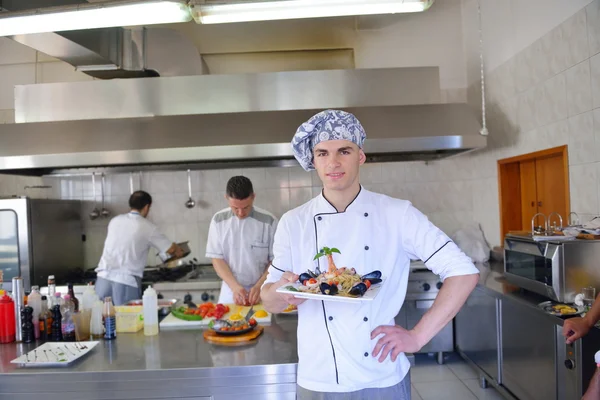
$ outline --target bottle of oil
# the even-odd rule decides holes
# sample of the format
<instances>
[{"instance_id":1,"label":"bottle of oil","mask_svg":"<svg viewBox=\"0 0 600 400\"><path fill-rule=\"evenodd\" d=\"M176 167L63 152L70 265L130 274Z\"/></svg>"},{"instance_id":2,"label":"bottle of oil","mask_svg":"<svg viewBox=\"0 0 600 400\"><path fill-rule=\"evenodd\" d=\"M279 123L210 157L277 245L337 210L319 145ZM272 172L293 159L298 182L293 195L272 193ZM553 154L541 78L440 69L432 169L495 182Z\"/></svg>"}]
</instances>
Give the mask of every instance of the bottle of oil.
<instances>
[{"instance_id":1,"label":"bottle of oil","mask_svg":"<svg viewBox=\"0 0 600 400\"><path fill-rule=\"evenodd\" d=\"M112 301L112 297L105 297L104 303L103 316L103 322L105 331L104 334L104 340L112 340L116 339L116 315L114 307Z\"/></svg>"}]
</instances>

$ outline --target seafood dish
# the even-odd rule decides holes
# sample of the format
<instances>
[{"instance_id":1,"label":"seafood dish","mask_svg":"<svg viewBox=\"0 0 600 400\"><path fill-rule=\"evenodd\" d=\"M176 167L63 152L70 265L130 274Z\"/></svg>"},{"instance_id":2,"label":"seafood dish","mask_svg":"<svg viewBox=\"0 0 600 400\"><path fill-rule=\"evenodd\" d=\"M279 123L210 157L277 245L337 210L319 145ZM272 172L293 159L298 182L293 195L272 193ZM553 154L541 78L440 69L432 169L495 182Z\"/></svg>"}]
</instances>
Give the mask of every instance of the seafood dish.
<instances>
[{"instance_id":1,"label":"seafood dish","mask_svg":"<svg viewBox=\"0 0 600 400\"><path fill-rule=\"evenodd\" d=\"M248 320L238 321L231 322L226 320L217 320L213 321L209 324L209 328L214 330L217 334L221 335L234 336L244 334L253 330L257 326L257 322L253 317Z\"/></svg>"},{"instance_id":2,"label":"seafood dish","mask_svg":"<svg viewBox=\"0 0 600 400\"><path fill-rule=\"evenodd\" d=\"M302 286L290 286L286 288L289 290L317 294L329 295L331 296L362 297L372 285L376 285L382 282L381 276L381 272L376 270L364 275L358 274L354 268L337 268L333 259L333 253L340 253L339 249L324 247L314 258L315 260L322 256L326 256L328 260L328 268L326 272L322 273L317 266L317 272L309 270L299 275L299 281Z\"/></svg>"}]
</instances>

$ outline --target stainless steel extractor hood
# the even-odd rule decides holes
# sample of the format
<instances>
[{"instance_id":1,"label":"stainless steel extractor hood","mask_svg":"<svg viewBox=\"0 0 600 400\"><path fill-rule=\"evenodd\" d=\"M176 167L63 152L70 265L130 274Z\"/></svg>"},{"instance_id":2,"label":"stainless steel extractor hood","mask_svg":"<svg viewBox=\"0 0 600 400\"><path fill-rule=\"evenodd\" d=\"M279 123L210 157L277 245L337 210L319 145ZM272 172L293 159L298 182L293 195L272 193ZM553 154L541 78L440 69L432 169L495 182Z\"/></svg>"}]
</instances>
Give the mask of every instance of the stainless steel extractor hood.
<instances>
[{"instance_id":1,"label":"stainless steel extractor hood","mask_svg":"<svg viewBox=\"0 0 600 400\"><path fill-rule=\"evenodd\" d=\"M122 171L171 167L210 168L235 165L296 165L289 142L297 127L315 113L325 108L341 108L354 113L363 123L368 135L365 149L370 161L434 160L485 147L487 138L479 133L481 127L476 115L466 104L439 104L439 81L437 68L395 68L371 70L309 71L261 74L154 78L17 86L16 91L16 124L0 126L0 172L37 175L80 172L85 174L89 169L112 168Z\"/></svg>"}]
</instances>

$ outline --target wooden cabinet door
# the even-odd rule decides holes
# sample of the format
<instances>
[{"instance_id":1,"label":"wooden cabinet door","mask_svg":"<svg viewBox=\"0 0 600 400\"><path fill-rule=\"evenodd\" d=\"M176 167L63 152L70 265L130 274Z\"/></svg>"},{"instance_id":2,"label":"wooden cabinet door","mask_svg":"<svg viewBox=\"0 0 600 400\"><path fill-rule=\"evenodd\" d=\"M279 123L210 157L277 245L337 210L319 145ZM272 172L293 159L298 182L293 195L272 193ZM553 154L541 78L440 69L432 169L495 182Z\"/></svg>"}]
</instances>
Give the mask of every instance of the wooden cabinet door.
<instances>
[{"instance_id":1,"label":"wooden cabinet door","mask_svg":"<svg viewBox=\"0 0 600 400\"><path fill-rule=\"evenodd\" d=\"M522 230L529 231L531 228L531 219L538 211L538 203L536 177L536 160L534 159L520 162L520 182L521 204L522 226ZM536 222L536 226L543 224L543 218L539 217Z\"/></svg>"},{"instance_id":2,"label":"wooden cabinet door","mask_svg":"<svg viewBox=\"0 0 600 400\"><path fill-rule=\"evenodd\" d=\"M548 217L552 212L558 212L563 219L563 225L566 225L568 216L567 203L565 196L566 188L563 160L561 156L549 156L551 157L537 158L535 161L537 195L537 211L543 213ZM558 217L553 216L551 222L559 225Z\"/></svg>"}]
</instances>

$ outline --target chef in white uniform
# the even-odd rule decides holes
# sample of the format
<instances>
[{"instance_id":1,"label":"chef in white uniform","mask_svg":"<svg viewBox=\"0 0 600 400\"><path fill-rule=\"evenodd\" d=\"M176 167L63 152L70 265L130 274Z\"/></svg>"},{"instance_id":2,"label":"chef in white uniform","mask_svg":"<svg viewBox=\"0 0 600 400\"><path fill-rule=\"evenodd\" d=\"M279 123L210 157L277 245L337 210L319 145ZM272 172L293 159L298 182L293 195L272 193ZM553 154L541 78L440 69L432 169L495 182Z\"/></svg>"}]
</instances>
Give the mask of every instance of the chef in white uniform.
<instances>
[{"instance_id":1,"label":"chef in white uniform","mask_svg":"<svg viewBox=\"0 0 600 400\"><path fill-rule=\"evenodd\" d=\"M181 257L184 253L182 249L159 231L158 227L147 219L152 202L152 197L146 191L136 191L131 195L129 200L130 212L115 217L110 221L102 255L96 270L97 276L95 287L96 292L100 298L111 297L114 305L122 305L132 300L141 299L141 282L146 264L150 247L155 248L161 254Z\"/></svg>"},{"instance_id":2,"label":"chef in white uniform","mask_svg":"<svg viewBox=\"0 0 600 400\"><path fill-rule=\"evenodd\" d=\"M298 304L298 399L410 399L410 364L404 353L416 353L428 342L455 316L478 281L478 271L471 261L452 241L409 202L368 191L359 184L359 166L365 162L365 155L362 149L366 134L360 123L353 115L343 111L327 110L314 116L299 128L292 142L294 154L305 170L316 169L323 184L322 193L307 203L284 214L275 235L274 256L261 296L266 310L280 313L289 303ZM350 303L297 299L292 296L277 293L276 289L298 279L298 275L309 269L327 271L327 260L313 258L322 247L338 248L342 254L333 254L338 267L354 268L362 275L379 269L384 279L380 292L373 301ZM422 259L427 267L440 276L444 283L432 307L411 331L395 325L394 320L405 300L410 259Z\"/></svg>"},{"instance_id":3,"label":"chef in white uniform","mask_svg":"<svg viewBox=\"0 0 600 400\"><path fill-rule=\"evenodd\" d=\"M206 257L211 259L216 272L223 281L218 302L223 304L254 305L260 301L260 290L267 276L269 263L273 257L273 241L277 220L272 214L253 205L255 196L251 181L245 176L233 176L228 182L226 188L226 197L229 207L217 212L211 220L206 250Z\"/></svg>"}]
</instances>

